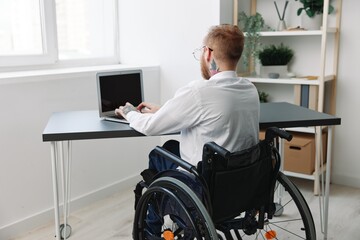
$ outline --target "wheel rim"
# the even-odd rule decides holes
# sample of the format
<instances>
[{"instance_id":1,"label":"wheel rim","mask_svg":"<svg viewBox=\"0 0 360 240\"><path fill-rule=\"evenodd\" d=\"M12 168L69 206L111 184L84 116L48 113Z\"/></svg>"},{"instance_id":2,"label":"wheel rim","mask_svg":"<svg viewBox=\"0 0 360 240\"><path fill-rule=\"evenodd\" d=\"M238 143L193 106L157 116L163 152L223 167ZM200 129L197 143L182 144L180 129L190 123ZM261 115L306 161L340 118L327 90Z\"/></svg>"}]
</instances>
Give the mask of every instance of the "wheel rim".
<instances>
[{"instance_id":1,"label":"wheel rim","mask_svg":"<svg viewBox=\"0 0 360 240\"><path fill-rule=\"evenodd\" d=\"M217 236L216 231L208 214L201 202L195 195L192 196L192 192L187 186L175 179L168 182L168 178L164 177L165 181L152 185L142 196L138 204L138 208L135 213L134 226L134 239L165 239L170 236L168 239L214 239L214 235ZM150 229L146 221L146 217L148 213L148 208L149 204L152 205L157 215L162 221L161 232L155 233ZM198 199L194 202L194 196ZM183 185L179 188L177 185ZM152 201L156 198L156 202ZM209 230L210 227L213 231ZM201 205L199 210L199 204ZM189 192L191 196L189 197Z\"/></svg>"}]
</instances>

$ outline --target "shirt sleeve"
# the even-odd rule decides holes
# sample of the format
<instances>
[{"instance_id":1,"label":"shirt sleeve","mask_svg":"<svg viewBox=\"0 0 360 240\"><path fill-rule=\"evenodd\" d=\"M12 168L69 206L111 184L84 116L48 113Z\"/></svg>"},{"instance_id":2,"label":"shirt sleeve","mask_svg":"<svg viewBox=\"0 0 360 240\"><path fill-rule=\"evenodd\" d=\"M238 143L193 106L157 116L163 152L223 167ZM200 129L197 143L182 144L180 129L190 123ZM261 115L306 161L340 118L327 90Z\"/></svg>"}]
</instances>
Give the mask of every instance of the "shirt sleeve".
<instances>
[{"instance_id":1,"label":"shirt sleeve","mask_svg":"<svg viewBox=\"0 0 360 240\"><path fill-rule=\"evenodd\" d=\"M196 126L201 120L202 114L200 101L198 91L197 89L192 87L192 83L178 90L173 98L168 101L154 114L146 113L145 114L133 111L127 114L127 118L132 128L146 135L159 135L163 134L176 133L184 129Z\"/></svg>"}]
</instances>

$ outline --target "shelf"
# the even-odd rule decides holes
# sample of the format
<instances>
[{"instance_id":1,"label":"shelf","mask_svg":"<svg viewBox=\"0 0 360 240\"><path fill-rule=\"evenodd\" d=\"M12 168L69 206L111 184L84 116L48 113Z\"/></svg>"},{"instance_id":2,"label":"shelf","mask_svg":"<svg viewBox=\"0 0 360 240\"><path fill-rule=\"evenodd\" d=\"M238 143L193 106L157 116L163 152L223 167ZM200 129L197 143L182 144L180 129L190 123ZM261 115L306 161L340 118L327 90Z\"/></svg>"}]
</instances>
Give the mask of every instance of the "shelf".
<instances>
[{"instance_id":1,"label":"shelf","mask_svg":"<svg viewBox=\"0 0 360 240\"><path fill-rule=\"evenodd\" d=\"M315 178L314 174L311 175L307 174L297 173L295 172L283 171L286 176L301 178L303 179L314 180Z\"/></svg>"},{"instance_id":2,"label":"shelf","mask_svg":"<svg viewBox=\"0 0 360 240\"><path fill-rule=\"evenodd\" d=\"M294 128L285 128L286 131L292 132L309 133L315 134L315 127L296 127ZM327 126L321 126L322 131L323 130L327 129Z\"/></svg>"},{"instance_id":3,"label":"shelf","mask_svg":"<svg viewBox=\"0 0 360 240\"><path fill-rule=\"evenodd\" d=\"M290 36L288 37L295 36L321 36L322 34L322 30L293 30L289 31L269 31L259 32L260 36L266 37L279 36ZM337 28L329 28L327 31L327 33L335 33L337 32ZM246 37L246 32L245 35Z\"/></svg>"},{"instance_id":4,"label":"shelf","mask_svg":"<svg viewBox=\"0 0 360 240\"><path fill-rule=\"evenodd\" d=\"M324 81L326 82L331 81L335 79L335 75L327 75L324 77Z\"/></svg>"},{"instance_id":5,"label":"shelf","mask_svg":"<svg viewBox=\"0 0 360 240\"><path fill-rule=\"evenodd\" d=\"M315 134L315 127L297 127L295 128L285 128L285 130L292 132L310 133Z\"/></svg>"},{"instance_id":6,"label":"shelf","mask_svg":"<svg viewBox=\"0 0 360 240\"><path fill-rule=\"evenodd\" d=\"M276 93L283 90L292 93L295 103L300 104L302 97L308 96L308 102L311 109L316 109L320 112L324 111L326 105L326 111L333 115L335 114L336 85L337 77L335 73L337 72L339 56L339 47L341 10L342 0L336 0L336 17L329 19L328 14L323 15L323 27L318 30L310 30L292 29L284 31L271 31L271 30L259 32L260 38L264 44L275 44L284 41L294 48L299 54L291 70L298 75L294 78L284 78L274 79L268 78L264 74L265 78L251 74L256 70L255 62L242 70L248 72L239 72L238 75L249 80L260 88L265 91L268 89ZM260 9L259 13L266 12L269 5L263 1L257 0L233 0L234 9L233 20L234 25L238 25L238 16L239 10L245 8L250 10L250 15L255 15ZM306 174L284 171L285 174L290 176L318 181L321 174L324 170L324 168L311 174ZM287 131L315 134L315 127L302 128L286 128ZM302 89L301 85L305 85L309 86L309 92L302 95ZM319 195L318 183L314 183L314 193ZM310 48L303 52L301 47L305 48L316 42L316 46ZM318 76L313 81L307 78L309 74ZM321 138L315 138L315 145L321 144ZM266 17L265 22L272 16L264 13ZM279 94L276 101L281 101L282 97ZM311 69L307 70L309 64L317 64L311 65ZM333 58L326 56L333 53ZM312 52L312 55L308 55L306 51ZM323 7L323 11L326 12L325 7L326 3ZM295 20L295 15L290 20ZM244 31L245 38L248 34ZM255 60L254 56L249 60ZM284 95L288 99L290 95ZM335 84L326 84L330 82ZM274 18L272 23L274 24Z\"/></svg>"},{"instance_id":7,"label":"shelf","mask_svg":"<svg viewBox=\"0 0 360 240\"><path fill-rule=\"evenodd\" d=\"M273 79L269 78L251 77L243 77L246 78L252 82L255 83L264 83L275 84L291 84L298 85L296 84L305 85L319 85L319 80L309 80L302 78L285 78Z\"/></svg>"},{"instance_id":8,"label":"shelf","mask_svg":"<svg viewBox=\"0 0 360 240\"><path fill-rule=\"evenodd\" d=\"M283 173L288 176L292 177L303 178L301 179L315 180L315 178L316 172L315 172L312 174L306 174L293 172L287 171L284 170ZM319 176L326 171L326 163L324 163L321 167L320 173Z\"/></svg>"},{"instance_id":9,"label":"shelf","mask_svg":"<svg viewBox=\"0 0 360 240\"><path fill-rule=\"evenodd\" d=\"M259 83L278 84L284 84L303 85L319 85L321 81L317 80L308 80L305 78L285 78L273 79L269 78L253 77L248 77L244 76L244 77L254 83ZM325 82L330 81L334 79L334 75L329 75L325 76Z\"/></svg>"}]
</instances>

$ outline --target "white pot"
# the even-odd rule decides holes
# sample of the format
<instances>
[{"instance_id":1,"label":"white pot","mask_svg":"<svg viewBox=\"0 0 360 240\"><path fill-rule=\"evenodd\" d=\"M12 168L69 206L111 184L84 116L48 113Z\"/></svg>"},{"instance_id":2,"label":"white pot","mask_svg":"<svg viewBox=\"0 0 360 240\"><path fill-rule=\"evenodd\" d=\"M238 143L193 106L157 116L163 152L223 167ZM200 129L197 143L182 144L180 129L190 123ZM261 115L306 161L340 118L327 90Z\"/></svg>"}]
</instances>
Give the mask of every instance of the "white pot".
<instances>
[{"instance_id":1,"label":"white pot","mask_svg":"<svg viewBox=\"0 0 360 240\"><path fill-rule=\"evenodd\" d=\"M283 31L287 30L287 28L286 24L284 20L279 20L277 28L277 31Z\"/></svg>"},{"instance_id":2,"label":"white pot","mask_svg":"<svg viewBox=\"0 0 360 240\"><path fill-rule=\"evenodd\" d=\"M301 27L307 30L320 30L321 26L322 26L322 22L323 14L316 14L314 17L310 18L307 14L303 13L301 16Z\"/></svg>"},{"instance_id":3,"label":"white pot","mask_svg":"<svg viewBox=\"0 0 360 240\"><path fill-rule=\"evenodd\" d=\"M279 74L278 78L288 78L288 67L287 65L267 66L262 66L261 64L260 69L260 77L265 78L276 78L276 75Z\"/></svg>"}]
</instances>

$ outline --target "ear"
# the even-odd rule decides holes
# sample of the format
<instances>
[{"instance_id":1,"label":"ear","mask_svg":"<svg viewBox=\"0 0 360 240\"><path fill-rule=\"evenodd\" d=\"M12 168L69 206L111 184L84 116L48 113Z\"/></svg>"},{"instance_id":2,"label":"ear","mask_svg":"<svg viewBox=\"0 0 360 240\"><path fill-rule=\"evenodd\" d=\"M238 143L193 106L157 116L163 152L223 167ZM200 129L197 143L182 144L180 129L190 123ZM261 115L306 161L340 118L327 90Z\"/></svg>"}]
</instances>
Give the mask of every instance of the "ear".
<instances>
[{"instance_id":1,"label":"ear","mask_svg":"<svg viewBox=\"0 0 360 240\"><path fill-rule=\"evenodd\" d=\"M210 62L212 58L212 51L207 47L206 46L206 50L204 54L205 54L205 58L207 62Z\"/></svg>"}]
</instances>

